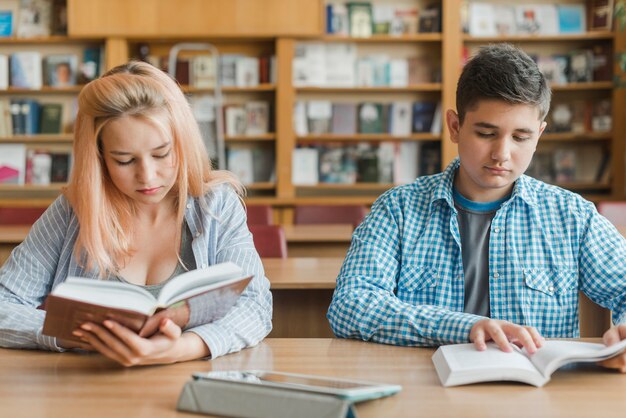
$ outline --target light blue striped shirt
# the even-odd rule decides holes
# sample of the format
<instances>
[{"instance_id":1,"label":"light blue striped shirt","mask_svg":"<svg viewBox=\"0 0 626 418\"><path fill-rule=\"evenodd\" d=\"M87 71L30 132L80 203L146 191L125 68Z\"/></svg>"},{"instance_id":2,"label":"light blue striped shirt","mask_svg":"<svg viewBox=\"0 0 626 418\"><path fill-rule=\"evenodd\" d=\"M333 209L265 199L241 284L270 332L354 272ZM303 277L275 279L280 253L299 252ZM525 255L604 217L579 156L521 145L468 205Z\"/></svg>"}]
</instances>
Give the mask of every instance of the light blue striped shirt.
<instances>
[{"instance_id":1,"label":"light blue striped shirt","mask_svg":"<svg viewBox=\"0 0 626 418\"><path fill-rule=\"evenodd\" d=\"M414 183L389 190L376 201L371 212L354 233L349 251L338 276L336 289L327 315L335 335L392 344L427 346L468 342L471 328L482 317L464 312L464 277L458 220L452 194L454 176L459 164L458 158L440 174L418 178ZM579 337L578 295L581 290L593 301L612 310L614 323L626 323L626 241L609 221L598 214L593 204L570 192L523 175L516 182L510 199L502 204L492 220L489 247L489 288L491 317L534 327L545 337Z\"/></svg>"},{"instance_id":2,"label":"light blue striped shirt","mask_svg":"<svg viewBox=\"0 0 626 418\"><path fill-rule=\"evenodd\" d=\"M235 305L223 319L206 324L202 317L203 309L190 301L190 318L188 330L200 336L210 349L212 358L237 351L259 343L271 330L272 300L267 279L247 225L245 211L237 195L228 186L221 186L201 198L188 198L185 219L193 236L192 247L197 268L232 260L254 277ZM45 312L37 309L51 290L69 276L78 276L98 279L97 269L87 270L80 266L73 250L79 228L76 216L67 200L61 195L34 225L24 242L14 249L10 257L0 270L0 347L45 349L63 351L56 343L56 339L41 334Z\"/></svg>"}]
</instances>

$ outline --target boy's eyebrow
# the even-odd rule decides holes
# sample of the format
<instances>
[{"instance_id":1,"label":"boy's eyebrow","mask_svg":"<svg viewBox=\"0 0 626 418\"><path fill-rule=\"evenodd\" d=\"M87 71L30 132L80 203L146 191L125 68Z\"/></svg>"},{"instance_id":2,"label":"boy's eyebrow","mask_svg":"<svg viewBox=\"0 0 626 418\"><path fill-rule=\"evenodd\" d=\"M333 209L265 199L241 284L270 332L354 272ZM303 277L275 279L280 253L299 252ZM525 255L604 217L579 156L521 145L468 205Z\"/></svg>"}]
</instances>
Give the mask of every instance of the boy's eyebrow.
<instances>
[{"instance_id":1,"label":"boy's eyebrow","mask_svg":"<svg viewBox=\"0 0 626 418\"><path fill-rule=\"evenodd\" d=\"M117 155L126 155L133 154L129 152L112 150L113 151L109 151L110 154ZM170 145L170 142L169 141L165 143L152 149L151 151L154 151L159 150L165 148L169 145Z\"/></svg>"},{"instance_id":2,"label":"boy's eyebrow","mask_svg":"<svg viewBox=\"0 0 626 418\"><path fill-rule=\"evenodd\" d=\"M495 129L499 129L499 127L495 125L485 122L478 122L473 125L478 128ZM527 128L516 128L515 131L518 132L522 133L531 134L535 132L531 129Z\"/></svg>"}]
</instances>

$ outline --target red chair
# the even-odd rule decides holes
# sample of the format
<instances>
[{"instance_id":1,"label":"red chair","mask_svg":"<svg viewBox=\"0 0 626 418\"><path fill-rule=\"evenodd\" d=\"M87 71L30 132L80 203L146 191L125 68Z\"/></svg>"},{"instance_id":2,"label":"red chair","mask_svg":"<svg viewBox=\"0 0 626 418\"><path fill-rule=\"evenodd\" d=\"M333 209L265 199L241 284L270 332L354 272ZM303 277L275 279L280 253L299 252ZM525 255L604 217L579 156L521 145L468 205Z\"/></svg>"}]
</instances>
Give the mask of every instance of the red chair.
<instances>
[{"instance_id":1,"label":"red chair","mask_svg":"<svg viewBox=\"0 0 626 418\"><path fill-rule=\"evenodd\" d=\"M358 205L342 205L328 206L320 205L310 206L304 205L295 207L295 215L294 224L350 224L356 227L359 225L367 214L367 207Z\"/></svg>"},{"instance_id":2,"label":"red chair","mask_svg":"<svg viewBox=\"0 0 626 418\"><path fill-rule=\"evenodd\" d=\"M273 225L273 217L272 210L271 206L267 205L246 205L247 217L247 225Z\"/></svg>"},{"instance_id":3,"label":"red chair","mask_svg":"<svg viewBox=\"0 0 626 418\"><path fill-rule=\"evenodd\" d=\"M618 226L626 226L626 201L602 201L604 202L599 202L597 206L599 213L605 217L615 225Z\"/></svg>"},{"instance_id":4,"label":"red chair","mask_svg":"<svg viewBox=\"0 0 626 418\"><path fill-rule=\"evenodd\" d=\"M32 225L43 213L48 208L44 207L0 207L0 224L5 225Z\"/></svg>"},{"instance_id":5,"label":"red chair","mask_svg":"<svg viewBox=\"0 0 626 418\"><path fill-rule=\"evenodd\" d=\"M253 236L254 244L259 254L262 258L266 257L271 258L287 258L287 243L284 231L282 227L277 225L250 225L249 228Z\"/></svg>"}]
</instances>

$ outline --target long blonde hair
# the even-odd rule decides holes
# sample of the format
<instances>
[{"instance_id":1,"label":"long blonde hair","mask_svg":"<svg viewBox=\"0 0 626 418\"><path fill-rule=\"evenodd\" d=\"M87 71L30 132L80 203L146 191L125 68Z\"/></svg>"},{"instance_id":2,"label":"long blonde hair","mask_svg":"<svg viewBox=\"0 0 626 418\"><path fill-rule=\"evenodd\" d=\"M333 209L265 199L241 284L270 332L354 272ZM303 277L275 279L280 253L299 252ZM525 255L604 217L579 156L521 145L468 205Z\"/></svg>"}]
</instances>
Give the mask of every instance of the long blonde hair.
<instances>
[{"instance_id":1,"label":"long blonde hair","mask_svg":"<svg viewBox=\"0 0 626 418\"><path fill-rule=\"evenodd\" d=\"M91 82L84 87L78 97L78 110L74 133L74 165L68 186L63 192L73 208L78 218L80 229L74 250L83 264L90 268L97 266L101 277L117 270L119 262L132 254L132 220L136 211L135 203L114 186L108 173L101 150L100 132L107 123L113 119L130 116L154 120L154 114L165 114L169 125L177 173L176 181L172 191L175 195L175 211L178 225L182 225L187 197L200 197L219 184L228 183L242 196L243 188L237 179L228 172L212 170L209 159L197 124L187 101L176 82L162 71L146 63L132 61L111 69L100 78Z\"/></svg>"}]
</instances>

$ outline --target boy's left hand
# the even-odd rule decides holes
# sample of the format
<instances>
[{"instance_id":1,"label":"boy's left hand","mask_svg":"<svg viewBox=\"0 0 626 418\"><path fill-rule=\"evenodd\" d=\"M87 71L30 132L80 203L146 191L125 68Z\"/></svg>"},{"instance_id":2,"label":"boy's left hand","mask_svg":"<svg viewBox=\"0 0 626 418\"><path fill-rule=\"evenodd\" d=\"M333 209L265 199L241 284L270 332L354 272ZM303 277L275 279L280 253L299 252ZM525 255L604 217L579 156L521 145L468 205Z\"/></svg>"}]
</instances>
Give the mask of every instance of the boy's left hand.
<instances>
[{"instance_id":1,"label":"boy's left hand","mask_svg":"<svg viewBox=\"0 0 626 418\"><path fill-rule=\"evenodd\" d=\"M622 340L626 339L626 324L622 324L620 325L614 326L604 333L603 337L603 341L605 345L609 346L617 343ZM604 367L620 370L621 373L626 373L626 351L620 355L606 360L598 363Z\"/></svg>"},{"instance_id":2,"label":"boy's left hand","mask_svg":"<svg viewBox=\"0 0 626 418\"><path fill-rule=\"evenodd\" d=\"M157 333L148 338L141 337L136 333L115 321L107 320L101 325L89 322L84 324L78 329L74 331L75 335L105 356L127 367L141 365L172 363L177 360L176 347L181 341L182 328L168 318L163 318L159 324Z\"/></svg>"}]
</instances>

